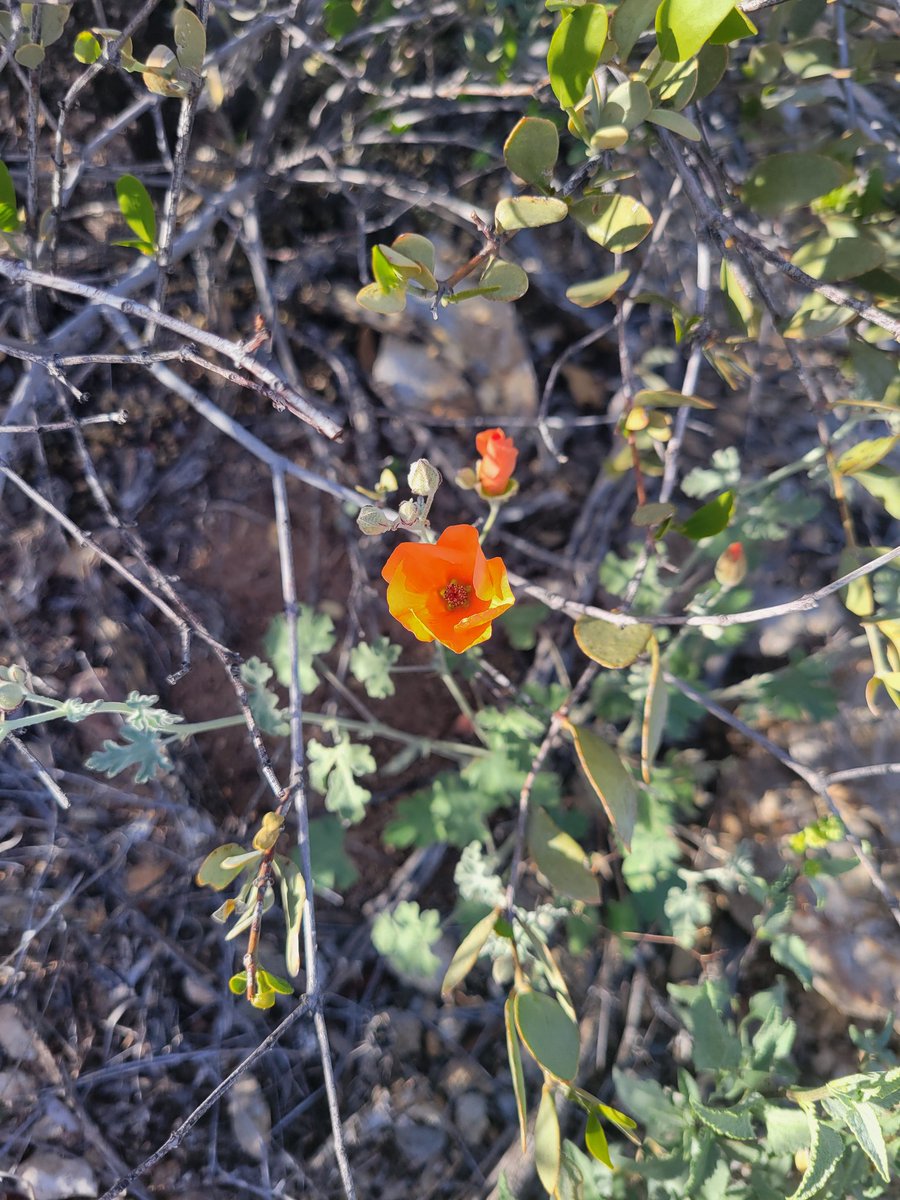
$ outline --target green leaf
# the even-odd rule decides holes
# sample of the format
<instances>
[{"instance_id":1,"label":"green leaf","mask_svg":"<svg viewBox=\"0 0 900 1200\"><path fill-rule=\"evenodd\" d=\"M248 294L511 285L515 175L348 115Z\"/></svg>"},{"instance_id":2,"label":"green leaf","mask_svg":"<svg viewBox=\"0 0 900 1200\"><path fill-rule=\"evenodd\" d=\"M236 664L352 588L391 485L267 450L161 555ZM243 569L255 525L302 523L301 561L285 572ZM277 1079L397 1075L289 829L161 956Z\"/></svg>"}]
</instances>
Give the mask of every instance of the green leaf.
<instances>
[{"instance_id":1,"label":"green leaf","mask_svg":"<svg viewBox=\"0 0 900 1200\"><path fill-rule=\"evenodd\" d=\"M308 747L310 784L318 791L324 794L326 808L351 824L361 821L365 815L366 805L371 797L371 792L356 782L356 777L374 773L376 769L376 762L369 747L351 743L348 734L342 734L333 746L327 746L315 740L310 740Z\"/></svg>"},{"instance_id":2,"label":"green leaf","mask_svg":"<svg viewBox=\"0 0 900 1200\"><path fill-rule=\"evenodd\" d=\"M542 187L549 187L559 152L559 135L555 124L547 119L535 117L523 117L513 128L504 145L503 152L508 169L527 183Z\"/></svg>"},{"instance_id":3,"label":"green leaf","mask_svg":"<svg viewBox=\"0 0 900 1200\"><path fill-rule=\"evenodd\" d=\"M712 983L708 981L698 986L669 984L668 989L673 998L689 1007L684 1015L693 1039L693 1061L696 1069L723 1072L737 1067L741 1059L741 1045L739 1040L727 1027L718 1010L722 998Z\"/></svg>"},{"instance_id":4,"label":"green leaf","mask_svg":"<svg viewBox=\"0 0 900 1200\"><path fill-rule=\"evenodd\" d=\"M202 71L206 50L206 31L202 23L196 15L185 6L176 10L174 21L174 39L178 61L182 67L198 74Z\"/></svg>"},{"instance_id":5,"label":"green leaf","mask_svg":"<svg viewBox=\"0 0 900 1200\"><path fill-rule=\"evenodd\" d=\"M567 722L566 727L573 737L580 764L588 781L600 800L611 824L627 850L630 846L634 830L637 811L637 787L632 777L623 765L617 753L596 735L586 729L577 727Z\"/></svg>"},{"instance_id":6,"label":"green leaf","mask_svg":"<svg viewBox=\"0 0 900 1200\"><path fill-rule=\"evenodd\" d=\"M825 1107L834 1118L842 1122L854 1137L863 1151L869 1158L885 1183L890 1183L890 1169L884 1135L878 1117L876 1109L868 1101L832 1096L824 1100Z\"/></svg>"},{"instance_id":7,"label":"green leaf","mask_svg":"<svg viewBox=\"0 0 900 1200\"><path fill-rule=\"evenodd\" d=\"M626 269L597 279L571 286L566 291L566 298L580 307L589 308L609 300L625 283L629 279L630 271Z\"/></svg>"},{"instance_id":8,"label":"green leaf","mask_svg":"<svg viewBox=\"0 0 900 1200\"><path fill-rule=\"evenodd\" d=\"M707 43L699 52L697 60L698 75L693 97L695 101L703 100L716 88L724 75L729 63L729 50L724 46Z\"/></svg>"},{"instance_id":9,"label":"green leaf","mask_svg":"<svg viewBox=\"0 0 900 1200\"><path fill-rule=\"evenodd\" d=\"M25 42L17 48L14 55L15 61L21 66L29 70L37 69L43 62L45 58L45 51L42 45L31 42Z\"/></svg>"},{"instance_id":10,"label":"green leaf","mask_svg":"<svg viewBox=\"0 0 900 1200\"><path fill-rule=\"evenodd\" d=\"M392 246L380 245L374 248L378 250L383 266L384 262L397 273L399 287L409 283L415 283L425 291L434 292L437 288L437 283L431 269L418 259L410 257L397 248L395 242ZM423 251L421 245L415 242L411 248L414 253ZM423 237L420 241L427 242Z\"/></svg>"},{"instance_id":11,"label":"green leaf","mask_svg":"<svg viewBox=\"0 0 900 1200\"><path fill-rule=\"evenodd\" d=\"M598 4L588 3L565 16L553 35L548 52L547 65L552 89L562 109L571 109L577 106L583 97L606 42L608 27L606 10Z\"/></svg>"},{"instance_id":12,"label":"green leaf","mask_svg":"<svg viewBox=\"0 0 900 1200\"><path fill-rule=\"evenodd\" d=\"M134 239L123 239L112 242L114 246L136 249L142 254L148 257L153 257L156 253L156 245L144 241L139 238Z\"/></svg>"},{"instance_id":13,"label":"green leaf","mask_svg":"<svg viewBox=\"0 0 900 1200\"><path fill-rule=\"evenodd\" d=\"M582 227L589 238L614 253L623 253L636 247L649 233L653 223L650 213L642 203L632 197L623 195L595 195L584 198L571 206L570 213Z\"/></svg>"},{"instance_id":14,"label":"green leaf","mask_svg":"<svg viewBox=\"0 0 900 1200\"><path fill-rule=\"evenodd\" d=\"M454 955L445 974L441 988L442 995L446 996L465 979L474 966L494 928L499 913L499 909L494 909L486 916L476 923L463 940Z\"/></svg>"},{"instance_id":15,"label":"green leaf","mask_svg":"<svg viewBox=\"0 0 900 1200\"><path fill-rule=\"evenodd\" d=\"M673 390L662 389L648 390L639 390L634 397L635 406L647 408L673 408L688 407L698 409L711 410L715 408L715 404L707 399Z\"/></svg>"},{"instance_id":16,"label":"green leaf","mask_svg":"<svg viewBox=\"0 0 900 1200\"><path fill-rule=\"evenodd\" d=\"M614 88L608 95L597 122L599 126L620 126L630 131L637 127L651 112L653 104L649 88L643 81L627 80Z\"/></svg>"},{"instance_id":17,"label":"green leaf","mask_svg":"<svg viewBox=\"0 0 900 1200\"><path fill-rule=\"evenodd\" d=\"M240 872L249 866L258 863L263 855L263 851L258 849L247 850L240 846L238 852L226 857L221 860L220 865L224 870L234 870Z\"/></svg>"},{"instance_id":18,"label":"green leaf","mask_svg":"<svg viewBox=\"0 0 900 1200\"><path fill-rule=\"evenodd\" d=\"M819 1193L833 1174L844 1151L844 1143L840 1135L829 1126L816 1119L810 1112L808 1116L811 1138L809 1162L798 1187L788 1200L808 1200Z\"/></svg>"},{"instance_id":19,"label":"green leaf","mask_svg":"<svg viewBox=\"0 0 900 1200\"><path fill-rule=\"evenodd\" d=\"M616 46L620 63L624 64L641 35L653 21L660 0L623 0L613 11L611 35Z\"/></svg>"},{"instance_id":20,"label":"green leaf","mask_svg":"<svg viewBox=\"0 0 900 1200\"><path fill-rule=\"evenodd\" d=\"M295 977L299 974L302 964L300 944L300 935L306 899L306 888L302 874L297 864L290 860L284 860L279 863L281 898L286 927L285 960L289 975Z\"/></svg>"},{"instance_id":21,"label":"green leaf","mask_svg":"<svg viewBox=\"0 0 900 1200\"><path fill-rule=\"evenodd\" d=\"M868 470L876 465L893 450L894 446L900 441L900 434L863 441L843 452L837 461L836 466L837 471L843 475L854 475L858 472Z\"/></svg>"},{"instance_id":22,"label":"green leaf","mask_svg":"<svg viewBox=\"0 0 900 1200\"><path fill-rule=\"evenodd\" d=\"M495 258L488 266L480 278L478 291L488 300L499 302L511 302L523 296L528 288L528 277L525 271L516 264Z\"/></svg>"},{"instance_id":23,"label":"green leaf","mask_svg":"<svg viewBox=\"0 0 900 1200\"><path fill-rule=\"evenodd\" d=\"M0 160L0 230L11 233L15 233L20 229L22 224L18 216L16 197L13 183L7 166Z\"/></svg>"},{"instance_id":24,"label":"green leaf","mask_svg":"<svg viewBox=\"0 0 900 1200\"><path fill-rule=\"evenodd\" d=\"M58 41L62 34L71 11L71 5L49 3L42 3L38 6L39 20L39 42L45 48ZM26 27L30 25L34 6L30 4L22 4L22 16Z\"/></svg>"},{"instance_id":25,"label":"green leaf","mask_svg":"<svg viewBox=\"0 0 900 1200\"><path fill-rule=\"evenodd\" d=\"M534 228L560 222L568 215L568 207L565 201L551 197L523 196L502 198L497 204L495 211L495 224L503 231L510 232L525 228Z\"/></svg>"},{"instance_id":26,"label":"green leaf","mask_svg":"<svg viewBox=\"0 0 900 1200\"><path fill-rule=\"evenodd\" d=\"M813 293L804 298L784 329L783 336L788 339L801 340L818 340L834 332L856 318L852 310L835 305L825 297L817 293Z\"/></svg>"},{"instance_id":27,"label":"green leaf","mask_svg":"<svg viewBox=\"0 0 900 1200\"><path fill-rule=\"evenodd\" d=\"M669 522L675 513L675 506L668 502L663 503L651 502L638 506L632 518L632 524L642 528L652 528Z\"/></svg>"},{"instance_id":28,"label":"green leaf","mask_svg":"<svg viewBox=\"0 0 900 1200\"><path fill-rule=\"evenodd\" d=\"M384 315L396 314L405 311L407 298L405 289L401 287L387 292L377 283L370 283L359 290L356 296L356 302L364 309Z\"/></svg>"},{"instance_id":29,"label":"green leaf","mask_svg":"<svg viewBox=\"0 0 900 1200\"><path fill-rule=\"evenodd\" d=\"M514 1007L516 1026L522 1041L534 1059L552 1076L566 1082L571 1082L577 1073L580 1044L578 1027L557 1001L548 995L534 991L524 991L516 994Z\"/></svg>"},{"instance_id":30,"label":"green leaf","mask_svg":"<svg viewBox=\"0 0 900 1200\"><path fill-rule=\"evenodd\" d=\"M745 1106L729 1109L710 1108L691 1099L690 1106L695 1115L708 1127L723 1137L738 1140L755 1140L757 1136L753 1128L749 1107Z\"/></svg>"},{"instance_id":31,"label":"green leaf","mask_svg":"<svg viewBox=\"0 0 900 1200\"><path fill-rule=\"evenodd\" d=\"M559 1177L561 1156L561 1141L559 1124L552 1087L545 1083L543 1087L534 1129L534 1163L539 1179L546 1190L551 1196L555 1194L557 1182Z\"/></svg>"},{"instance_id":32,"label":"green leaf","mask_svg":"<svg viewBox=\"0 0 900 1200\"><path fill-rule=\"evenodd\" d=\"M598 881L585 864L586 854L573 837L558 828L542 807L536 806L530 812L528 835L530 854L555 891L576 900L588 903L599 903L600 893Z\"/></svg>"},{"instance_id":33,"label":"green leaf","mask_svg":"<svg viewBox=\"0 0 900 1200\"><path fill-rule=\"evenodd\" d=\"M102 50L99 40L89 31L85 30L79 33L75 40L73 53L77 61L87 65L91 64L100 58Z\"/></svg>"},{"instance_id":34,"label":"green leaf","mask_svg":"<svg viewBox=\"0 0 900 1200\"><path fill-rule=\"evenodd\" d=\"M734 514L736 497L734 491L730 490L723 493L697 510L688 520L676 527L683 535L695 541L714 536L727 528Z\"/></svg>"},{"instance_id":35,"label":"green leaf","mask_svg":"<svg viewBox=\"0 0 900 1200\"><path fill-rule=\"evenodd\" d=\"M351 651L349 663L351 672L356 680L364 686L368 697L375 699L382 699L392 696L396 690L389 671L397 662L402 652L402 647L393 643L386 637L379 637L373 643L361 642Z\"/></svg>"},{"instance_id":36,"label":"green leaf","mask_svg":"<svg viewBox=\"0 0 900 1200\"><path fill-rule=\"evenodd\" d=\"M358 873L344 847L345 837L343 825L337 817L331 814L313 818L309 821L309 839L314 881L317 888L321 887L339 891L349 888L358 879Z\"/></svg>"},{"instance_id":37,"label":"green leaf","mask_svg":"<svg viewBox=\"0 0 900 1200\"><path fill-rule=\"evenodd\" d=\"M297 620L297 638L300 687L304 694L312 693L318 684L318 677L312 665L315 656L328 653L334 645L336 638L333 621L327 614L317 612L314 608L300 604ZM291 681L291 664L287 624L283 615L279 614L271 622L264 638L264 649L275 670L277 680L284 687L289 688Z\"/></svg>"},{"instance_id":38,"label":"green leaf","mask_svg":"<svg viewBox=\"0 0 900 1200\"><path fill-rule=\"evenodd\" d=\"M725 17L709 38L709 45L726 45L730 43L758 33L758 28L739 8L735 7Z\"/></svg>"},{"instance_id":39,"label":"green leaf","mask_svg":"<svg viewBox=\"0 0 900 1200\"><path fill-rule=\"evenodd\" d=\"M657 11L655 26L660 54L666 60L680 62L689 59L699 51L734 7L734 0L664 0Z\"/></svg>"},{"instance_id":40,"label":"green leaf","mask_svg":"<svg viewBox=\"0 0 900 1200\"><path fill-rule=\"evenodd\" d=\"M515 1025L515 993L512 993L505 1002L504 1013L507 1049L519 1123L521 1146L524 1153L526 1149L527 1137L526 1096L520 1045Z\"/></svg>"},{"instance_id":41,"label":"green leaf","mask_svg":"<svg viewBox=\"0 0 900 1200\"><path fill-rule=\"evenodd\" d=\"M900 473L882 465L877 465L867 470L858 470L853 475L854 480L861 485L873 496L881 502L888 513L896 519L900 519Z\"/></svg>"},{"instance_id":42,"label":"green leaf","mask_svg":"<svg viewBox=\"0 0 900 1200\"><path fill-rule=\"evenodd\" d=\"M403 288L403 276L391 262L385 253L386 247L377 244L372 247L371 257L372 261L372 271L376 284L385 292L390 293Z\"/></svg>"},{"instance_id":43,"label":"green leaf","mask_svg":"<svg viewBox=\"0 0 900 1200\"><path fill-rule=\"evenodd\" d=\"M650 672L643 711L641 737L641 756L642 776L645 783L649 784L651 780L651 769L663 737L668 709L668 691L663 677L661 659L657 639L653 636L650 641L651 661Z\"/></svg>"},{"instance_id":44,"label":"green leaf","mask_svg":"<svg viewBox=\"0 0 900 1200\"><path fill-rule=\"evenodd\" d=\"M228 985L230 991L234 994L240 995L246 993L247 979L247 971L242 971L229 978Z\"/></svg>"},{"instance_id":45,"label":"green leaf","mask_svg":"<svg viewBox=\"0 0 900 1200\"><path fill-rule=\"evenodd\" d=\"M788 1154L793 1155L798 1151L807 1148L809 1141L809 1125L806 1114L796 1107L786 1108L767 1103L763 1112L766 1128L766 1143L771 1152L776 1155Z\"/></svg>"},{"instance_id":46,"label":"green leaf","mask_svg":"<svg viewBox=\"0 0 900 1200\"><path fill-rule=\"evenodd\" d=\"M269 971L259 968L257 972L257 981L261 990L266 991L271 991L279 994L288 995L292 994L293 989L289 982Z\"/></svg>"},{"instance_id":47,"label":"green leaf","mask_svg":"<svg viewBox=\"0 0 900 1200\"><path fill-rule=\"evenodd\" d=\"M660 126L689 141L698 142L702 139L700 131L694 123L680 113L667 109L654 108L648 113L647 118L650 123Z\"/></svg>"},{"instance_id":48,"label":"green leaf","mask_svg":"<svg viewBox=\"0 0 900 1200\"><path fill-rule=\"evenodd\" d=\"M235 923L225 936L226 941L233 940L246 930L253 922L256 910L256 900L255 895L253 901L240 906L240 915ZM262 902L262 913L264 914L270 910L275 902L271 887L267 887Z\"/></svg>"},{"instance_id":49,"label":"green leaf","mask_svg":"<svg viewBox=\"0 0 900 1200\"><path fill-rule=\"evenodd\" d=\"M427 237L412 233L407 233L398 236L391 244L391 249L423 268L433 279L435 268L435 246Z\"/></svg>"},{"instance_id":50,"label":"green leaf","mask_svg":"<svg viewBox=\"0 0 900 1200\"><path fill-rule=\"evenodd\" d=\"M723 257L720 270L720 284L729 321L732 327L745 334L750 333L755 317L754 305L744 288L739 276L727 258Z\"/></svg>"},{"instance_id":51,"label":"green leaf","mask_svg":"<svg viewBox=\"0 0 900 1200\"><path fill-rule=\"evenodd\" d=\"M130 768L135 768L135 782L147 783L161 773L167 773L173 769L171 760L156 731L138 729L133 724L125 724L119 731L122 742L105 739L102 749L91 754L85 764L88 769L103 772L110 778Z\"/></svg>"},{"instance_id":52,"label":"green leaf","mask_svg":"<svg viewBox=\"0 0 900 1200\"><path fill-rule=\"evenodd\" d=\"M227 868L222 865L225 861L231 859L244 852L244 847L235 843L229 843L218 847L208 854L199 868L195 877L195 881L198 886L208 886L217 891L221 891L231 883L243 870L243 866L231 866Z\"/></svg>"},{"instance_id":53,"label":"green leaf","mask_svg":"<svg viewBox=\"0 0 900 1200\"><path fill-rule=\"evenodd\" d=\"M644 652L652 634L652 627L644 624L631 624L620 627L604 619L581 616L575 622L574 633L577 644L586 656L605 667L612 669L619 669L630 666Z\"/></svg>"},{"instance_id":54,"label":"green leaf","mask_svg":"<svg viewBox=\"0 0 900 1200\"><path fill-rule=\"evenodd\" d=\"M156 217L152 201L146 188L141 181L131 174L125 174L116 181L116 194L120 209L127 223L141 242L155 246L157 233Z\"/></svg>"},{"instance_id":55,"label":"green leaf","mask_svg":"<svg viewBox=\"0 0 900 1200\"><path fill-rule=\"evenodd\" d=\"M656 106L681 111L692 99L696 90L699 78L698 60L694 57L682 62L672 62L659 58L659 50L654 50L644 66L655 62L647 77L647 81L656 101Z\"/></svg>"},{"instance_id":56,"label":"green leaf","mask_svg":"<svg viewBox=\"0 0 900 1200\"><path fill-rule=\"evenodd\" d=\"M589 1115L585 1135L585 1144L590 1154L597 1160L612 1170L613 1164L610 1157L607 1139L601 1123L596 1111L592 1111Z\"/></svg>"},{"instance_id":57,"label":"green leaf","mask_svg":"<svg viewBox=\"0 0 900 1200\"><path fill-rule=\"evenodd\" d=\"M240 674L248 693L248 699L252 715L263 732L285 737L290 731L286 710L281 708L278 695L266 686L274 674L271 666L254 655L241 665Z\"/></svg>"},{"instance_id":58,"label":"green leaf","mask_svg":"<svg viewBox=\"0 0 900 1200\"><path fill-rule=\"evenodd\" d=\"M392 912L379 912L373 921L371 935L373 944L378 952L388 959L392 965L400 974L420 978L430 978L440 966L440 961L430 948L440 939L440 914L434 910L421 910L417 902L401 901Z\"/></svg>"},{"instance_id":59,"label":"green leaf","mask_svg":"<svg viewBox=\"0 0 900 1200\"><path fill-rule=\"evenodd\" d=\"M792 255L792 263L814 278L826 282L833 282L851 279L882 265L885 259L885 251L875 240L865 237L820 237L807 242Z\"/></svg>"},{"instance_id":60,"label":"green leaf","mask_svg":"<svg viewBox=\"0 0 900 1200\"><path fill-rule=\"evenodd\" d=\"M537 640L537 632L550 610L540 602L532 603L519 601L500 618L511 645L516 650L528 650L534 648Z\"/></svg>"},{"instance_id":61,"label":"green leaf","mask_svg":"<svg viewBox=\"0 0 900 1200\"><path fill-rule=\"evenodd\" d=\"M800 152L776 154L763 159L754 165L743 187L743 197L747 205L762 215L774 215L800 207L846 182L849 177L849 170L834 159L815 153Z\"/></svg>"}]
</instances>

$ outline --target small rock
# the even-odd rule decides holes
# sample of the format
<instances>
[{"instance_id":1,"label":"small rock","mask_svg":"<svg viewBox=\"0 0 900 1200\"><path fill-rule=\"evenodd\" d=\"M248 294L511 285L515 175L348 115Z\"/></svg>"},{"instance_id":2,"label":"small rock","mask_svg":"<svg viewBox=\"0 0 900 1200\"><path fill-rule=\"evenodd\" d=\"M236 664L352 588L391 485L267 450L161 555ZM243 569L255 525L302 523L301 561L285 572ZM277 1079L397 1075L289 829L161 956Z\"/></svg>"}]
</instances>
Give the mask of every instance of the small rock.
<instances>
[{"instance_id":1,"label":"small rock","mask_svg":"<svg viewBox=\"0 0 900 1200\"><path fill-rule=\"evenodd\" d=\"M484 1139L489 1127L488 1107L486 1098L481 1092L467 1091L456 1098L454 1105L454 1117L456 1126L465 1142L470 1146L479 1145Z\"/></svg>"},{"instance_id":2,"label":"small rock","mask_svg":"<svg viewBox=\"0 0 900 1200\"><path fill-rule=\"evenodd\" d=\"M397 1145L409 1166L414 1169L422 1167L442 1153L447 1141L447 1134L440 1125L441 1115L437 1109L423 1105L415 1105L398 1117L394 1126L394 1134Z\"/></svg>"},{"instance_id":3,"label":"small rock","mask_svg":"<svg viewBox=\"0 0 900 1200\"><path fill-rule=\"evenodd\" d=\"M483 1090L492 1088L492 1080L486 1071L471 1059L454 1058L449 1062L442 1073L441 1080L441 1087L445 1095L452 1099L474 1089Z\"/></svg>"},{"instance_id":4,"label":"small rock","mask_svg":"<svg viewBox=\"0 0 900 1200\"><path fill-rule=\"evenodd\" d=\"M97 1197L98 1187L91 1167L83 1160L49 1151L37 1151L20 1168L18 1173L22 1180L29 1183L34 1192L35 1200L72 1200L77 1197Z\"/></svg>"},{"instance_id":5,"label":"small rock","mask_svg":"<svg viewBox=\"0 0 900 1200\"><path fill-rule=\"evenodd\" d=\"M44 1102L42 1115L36 1122L31 1134L32 1142L43 1142L55 1144L82 1136L83 1132L81 1123L75 1113L56 1096L50 1096Z\"/></svg>"},{"instance_id":6,"label":"small rock","mask_svg":"<svg viewBox=\"0 0 900 1200\"><path fill-rule=\"evenodd\" d=\"M415 1013L400 1009L392 1009L390 1015L391 1040L396 1057L405 1063L416 1059L420 1053L423 1029L421 1020Z\"/></svg>"}]
</instances>

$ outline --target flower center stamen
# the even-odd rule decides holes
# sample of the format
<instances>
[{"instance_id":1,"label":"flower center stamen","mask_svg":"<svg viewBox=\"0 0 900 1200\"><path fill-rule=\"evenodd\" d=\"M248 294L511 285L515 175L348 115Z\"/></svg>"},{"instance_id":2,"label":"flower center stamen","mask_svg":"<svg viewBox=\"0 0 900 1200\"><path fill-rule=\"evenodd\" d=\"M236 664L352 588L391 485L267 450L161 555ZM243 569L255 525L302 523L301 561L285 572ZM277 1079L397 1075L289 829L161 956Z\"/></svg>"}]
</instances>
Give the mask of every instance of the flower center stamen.
<instances>
[{"instance_id":1,"label":"flower center stamen","mask_svg":"<svg viewBox=\"0 0 900 1200\"><path fill-rule=\"evenodd\" d=\"M468 607L471 601L472 586L452 579L439 593L448 611L452 611L463 608Z\"/></svg>"}]
</instances>

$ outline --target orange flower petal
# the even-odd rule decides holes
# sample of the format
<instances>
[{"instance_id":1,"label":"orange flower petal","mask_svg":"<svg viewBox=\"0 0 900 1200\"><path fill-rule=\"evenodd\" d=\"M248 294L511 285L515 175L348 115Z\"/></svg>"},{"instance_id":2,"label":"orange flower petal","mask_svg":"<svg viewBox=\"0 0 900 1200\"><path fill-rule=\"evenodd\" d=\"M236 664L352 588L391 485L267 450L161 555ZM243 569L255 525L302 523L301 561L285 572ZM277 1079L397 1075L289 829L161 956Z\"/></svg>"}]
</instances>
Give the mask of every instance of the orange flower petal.
<instances>
[{"instance_id":1,"label":"orange flower petal","mask_svg":"<svg viewBox=\"0 0 900 1200\"><path fill-rule=\"evenodd\" d=\"M498 495L504 492L515 469L518 453L512 438L505 435L502 429L495 428L480 432L476 437L476 447L482 457L477 466L477 477L484 493L488 495Z\"/></svg>"}]
</instances>

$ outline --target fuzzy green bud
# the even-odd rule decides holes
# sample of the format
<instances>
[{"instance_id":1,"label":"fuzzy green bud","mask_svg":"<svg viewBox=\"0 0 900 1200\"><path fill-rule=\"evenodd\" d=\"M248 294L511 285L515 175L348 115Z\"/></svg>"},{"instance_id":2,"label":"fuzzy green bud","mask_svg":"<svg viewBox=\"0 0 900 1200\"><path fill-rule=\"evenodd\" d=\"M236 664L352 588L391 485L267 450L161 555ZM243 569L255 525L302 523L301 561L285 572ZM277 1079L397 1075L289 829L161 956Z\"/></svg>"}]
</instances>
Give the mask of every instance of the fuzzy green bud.
<instances>
[{"instance_id":1,"label":"fuzzy green bud","mask_svg":"<svg viewBox=\"0 0 900 1200\"><path fill-rule=\"evenodd\" d=\"M436 492L442 481L441 473L425 458L415 461L410 468L408 478L408 485L413 495L426 496L431 496Z\"/></svg>"},{"instance_id":2,"label":"fuzzy green bud","mask_svg":"<svg viewBox=\"0 0 900 1200\"><path fill-rule=\"evenodd\" d=\"M357 518L357 526L364 535L377 536L392 529L393 523L382 510L373 505L366 505L361 508Z\"/></svg>"},{"instance_id":3,"label":"fuzzy green bud","mask_svg":"<svg viewBox=\"0 0 900 1200\"><path fill-rule=\"evenodd\" d=\"M398 512L402 522L407 525L411 525L417 522L420 516L420 512L419 507L415 501L408 500L401 503L398 508Z\"/></svg>"}]
</instances>

